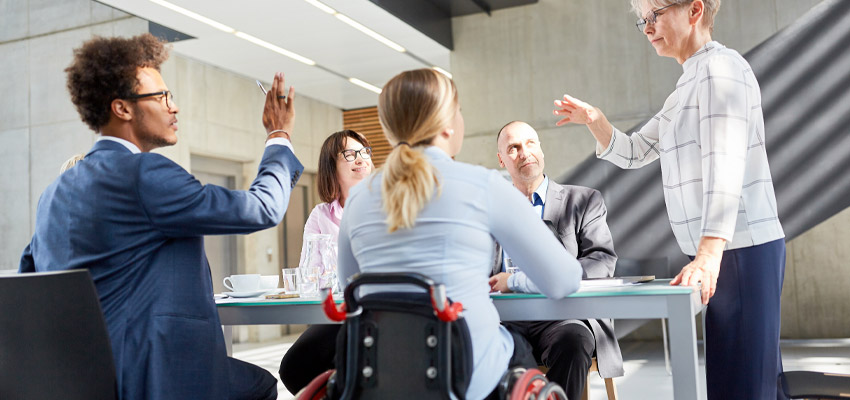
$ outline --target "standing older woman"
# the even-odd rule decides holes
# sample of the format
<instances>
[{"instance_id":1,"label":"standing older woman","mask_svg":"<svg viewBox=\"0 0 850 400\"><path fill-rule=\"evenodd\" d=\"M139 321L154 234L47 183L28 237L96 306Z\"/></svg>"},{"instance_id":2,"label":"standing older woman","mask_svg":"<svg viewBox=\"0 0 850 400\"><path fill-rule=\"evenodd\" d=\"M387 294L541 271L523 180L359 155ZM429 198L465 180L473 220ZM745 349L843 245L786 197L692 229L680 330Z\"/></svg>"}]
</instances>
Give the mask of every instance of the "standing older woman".
<instances>
[{"instance_id":1,"label":"standing older woman","mask_svg":"<svg viewBox=\"0 0 850 400\"><path fill-rule=\"evenodd\" d=\"M361 134L352 130L344 130L331 134L324 142L320 151L317 181L319 195L323 203L318 204L312 211L304 227L305 245L308 234L330 234L334 243L337 242L344 207L349 196L350 189L369 175L372 171L371 148L368 140ZM282 358L279 374L283 385L292 393L297 393L315 377L326 370L333 368L335 351L335 341L340 325L312 325L304 332ZM302 263L306 255L306 248L302 247L301 259Z\"/></svg>"},{"instance_id":2,"label":"standing older woman","mask_svg":"<svg viewBox=\"0 0 850 400\"><path fill-rule=\"evenodd\" d=\"M711 39L712 25L721 0L632 0L632 6L639 18L637 25L659 55L674 58L683 66L683 74L660 112L638 131L629 136L614 128L599 109L567 95L555 102L555 114L563 116L558 125L572 122L586 125L597 140L597 156L624 168L638 168L660 158L666 206L674 234L681 248L692 260L670 283L676 285L701 285L702 303L712 302L706 314L706 368L709 399L768 399L777 397L777 376L782 370L779 346L780 298L784 275L785 249L765 147L765 135L759 85L748 62L736 52Z\"/></svg>"},{"instance_id":3,"label":"standing older woman","mask_svg":"<svg viewBox=\"0 0 850 400\"><path fill-rule=\"evenodd\" d=\"M385 272L414 271L425 275L446 286L448 297L465 305L464 315L472 338L474 366L466 398L481 399L489 396L510 364L533 362L529 344L500 325L498 313L489 297L490 287L488 281L495 239L506 249L546 296L560 298L578 290L582 270L577 261L556 240L527 200L495 171L453 161L463 142L464 124L454 82L431 68L402 72L388 82L380 95L378 107L381 124L390 143L395 146L380 171L352 190L340 229L339 242L339 270L341 282L358 272Z\"/></svg>"}]
</instances>

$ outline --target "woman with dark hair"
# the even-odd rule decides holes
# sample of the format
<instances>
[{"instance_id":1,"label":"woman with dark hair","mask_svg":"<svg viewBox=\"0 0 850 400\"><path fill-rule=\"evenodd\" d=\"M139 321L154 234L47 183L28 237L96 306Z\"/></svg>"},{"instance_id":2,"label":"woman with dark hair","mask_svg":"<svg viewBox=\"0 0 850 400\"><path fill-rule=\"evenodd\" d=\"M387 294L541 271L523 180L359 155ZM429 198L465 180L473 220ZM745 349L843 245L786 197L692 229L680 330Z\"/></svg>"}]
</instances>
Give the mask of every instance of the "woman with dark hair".
<instances>
[{"instance_id":1,"label":"woman with dark hair","mask_svg":"<svg viewBox=\"0 0 850 400\"><path fill-rule=\"evenodd\" d=\"M332 239L336 243L344 206L350 189L370 174L372 169L371 154L371 148L368 140L361 134L352 130L344 130L332 134L324 142L320 151L317 181L319 197L324 202L317 205L312 211L305 225L304 235L319 233L332 235ZM305 252L302 248L302 259Z\"/></svg>"},{"instance_id":2,"label":"woman with dark hair","mask_svg":"<svg viewBox=\"0 0 850 400\"><path fill-rule=\"evenodd\" d=\"M368 140L361 134L352 130L344 130L331 134L324 142L320 151L317 182L319 195L323 203L318 204L312 211L305 225L304 232L305 240L301 255L302 263L306 254L307 236L311 234L330 234L336 244L343 211L350 189L370 174L372 169L371 148ZM286 388L293 394L298 392L320 373L332 368L335 351L335 341L340 325L313 325L308 328L296 341L283 357L279 372L281 380Z\"/></svg>"},{"instance_id":3,"label":"woman with dark hair","mask_svg":"<svg viewBox=\"0 0 850 400\"><path fill-rule=\"evenodd\" d=\"M553 298L565 297L578 289L582 273L580 265L555 238L528 201L497 172L452 160L462 147L464 128L456 87L449 78L431 69L401 72L387 83L379 96L379 118L385 134L394 148L378 173L352 190L339 232L339 275L341 284L357 272L418 272L444 285L449 299L464 304L463 314L472 339L473 369L466 395L467 399L484 399L492 395L502 374L511 366L535 367L530 345L519 335L514 335L500 324L499 316L490 297L489 275L493 261L494 237L518 263L543 294Z\"/></svg>"},{"instance_id":4,"label":"woman with dark hair","mask_svg":"<svg viewBox=\"0 0 850 400\"><path fill-rule=\"evenodd\" d=\"M777 399L777 378L782 369L779 346L780 300L784 276L785 256L784 232L780 224L765 144L766 138L759 85L750 65L738 52L712 40L711 35L720 0L630 0L638 19L637 26L659 56L674 58L682 65L683 74L661 110L634 134L627 135L612 126L600 109L567 95L556 101L554 114L564 117L557 124L575 123L586 125L596 140L596 155L623 168L640 168L660 158L665 203L673 232L682 251L692 259L672 281L672 285L701 286L702 302L710 305L706 312L706 359L707 393L709 399Z\"/></svg>"}]
</instances>

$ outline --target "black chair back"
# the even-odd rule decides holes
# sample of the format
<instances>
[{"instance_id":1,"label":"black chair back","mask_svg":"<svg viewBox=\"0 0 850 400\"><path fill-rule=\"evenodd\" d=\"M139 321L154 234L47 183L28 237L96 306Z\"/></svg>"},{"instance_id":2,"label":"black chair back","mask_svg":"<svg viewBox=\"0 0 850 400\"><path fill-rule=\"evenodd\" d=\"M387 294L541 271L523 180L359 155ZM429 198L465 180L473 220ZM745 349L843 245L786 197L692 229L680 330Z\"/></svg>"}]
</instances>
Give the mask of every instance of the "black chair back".
<instances>
[{"instance_id":1,"label":"black chair back","mask_svg":"<svg viewBox=\"0 0 850 400\"><path fill-rule=\"evenodd\" d=\"M850 397L850 374L829 373L810 371L786 371L779 376L779 391L784 393L785 397L792 399L845 399Z\"/></svg>"},{"instance_id":2,"label":"black chair back","mask_svg":"<svg viewBox=\"0 0 850 400\"><path fill-rule=\"evenodd\" d=\"M97 294L88 270L21 274L0 277L0 399L65 399L72 400L117 399L115 372L111 347Z\"/></svg>"}]
</instances>

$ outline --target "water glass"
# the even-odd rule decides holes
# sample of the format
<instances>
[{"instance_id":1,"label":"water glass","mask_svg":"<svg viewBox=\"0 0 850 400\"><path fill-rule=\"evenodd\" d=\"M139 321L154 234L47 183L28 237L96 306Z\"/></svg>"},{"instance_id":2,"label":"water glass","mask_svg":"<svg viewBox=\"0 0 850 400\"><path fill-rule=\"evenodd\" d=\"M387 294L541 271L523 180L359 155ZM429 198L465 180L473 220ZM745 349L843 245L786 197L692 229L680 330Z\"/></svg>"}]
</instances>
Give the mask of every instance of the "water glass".
<instances>
[{"instance_id":1,"label":"water glass","mask_svg":"<svg viewBox=\"0 0 850 400\"><path fill-rule=\"evenodd\" d=\"M519 267L514 264L514 263L510 257L505 257L505 262L506 272L510 274L514 274L518 272L519 272Z\"/></svg>"},{"instance_id":2,"label":"water glass","mask_svg":"<svg viewBox=\"0 0 850 400\"><path fill-rule=\"evenodd\" d=\"M298 284L300 279L299 274L299 268L282 268L283 288L286 294L291 294L298 293Z\"/></svg>"},{"instance_id":3,"label":"water glass","mask_svg":"<svg viewBox=\"0 0 850 400\"><path fill-rule=\"evenodd\" d=\"M298 285L300 297L318 297L319 281L321 274L321 268L316 266L303 266L298 268L300 271L300 281Z\"/></svg>"}]
</instances>

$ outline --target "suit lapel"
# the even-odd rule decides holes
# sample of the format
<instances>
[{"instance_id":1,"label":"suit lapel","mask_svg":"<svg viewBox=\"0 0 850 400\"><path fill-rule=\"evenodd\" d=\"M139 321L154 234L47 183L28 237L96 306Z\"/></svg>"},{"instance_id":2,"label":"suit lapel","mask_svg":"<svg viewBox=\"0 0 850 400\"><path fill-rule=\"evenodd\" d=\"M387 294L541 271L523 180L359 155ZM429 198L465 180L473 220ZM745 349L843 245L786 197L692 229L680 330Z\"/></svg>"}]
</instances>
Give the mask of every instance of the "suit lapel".
<instances>
[{"instance_id":1,"label":"suit lapel","mask_svg":"<svg viewBox=\"0 0 850 400\"><path fill-rule=\"evenodd\" d=\"M546 198L543 216L543 220L549 221L557 228L559 225L559 221L563 214L562 210L566 201L566 189L562 186L550 179L548 188L546 194Z\"/></svg>"}]
</instances>

